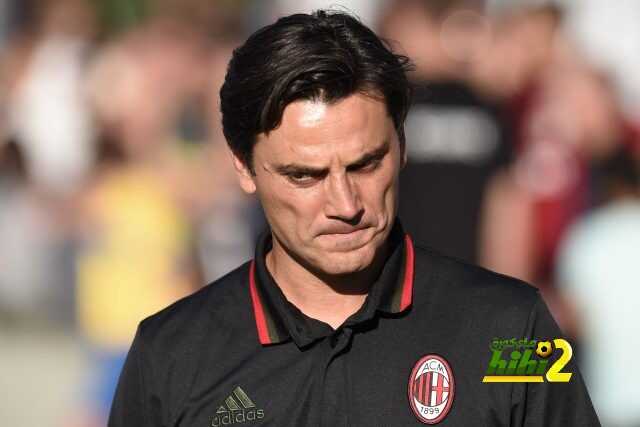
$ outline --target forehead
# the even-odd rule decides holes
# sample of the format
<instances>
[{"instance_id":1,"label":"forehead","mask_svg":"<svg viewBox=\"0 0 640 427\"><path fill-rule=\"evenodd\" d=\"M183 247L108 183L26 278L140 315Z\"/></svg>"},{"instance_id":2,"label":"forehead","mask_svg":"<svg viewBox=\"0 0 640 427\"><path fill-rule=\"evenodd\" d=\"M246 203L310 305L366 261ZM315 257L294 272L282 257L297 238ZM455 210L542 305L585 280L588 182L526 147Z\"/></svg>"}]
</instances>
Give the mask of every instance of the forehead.
<instances>
[{"instance_id":1,"label":"forehead","mask_svg":"<svg viewBox=\"0 0 640 427\"><path fill-rule=\"evenodd\" d=\"M280 126L267 134L259 135L255 149L257 154L266 159L300 157L309 162L319 161L334 154L340 154L347 157L355 155L370 148L377 147L394 136L395 132L392 119L388 114L385 103L381 100L360 94L355 94L333 103L327 103L317 100L301 100L291 103L285 108Z\"/></svg>"}]
</instances>

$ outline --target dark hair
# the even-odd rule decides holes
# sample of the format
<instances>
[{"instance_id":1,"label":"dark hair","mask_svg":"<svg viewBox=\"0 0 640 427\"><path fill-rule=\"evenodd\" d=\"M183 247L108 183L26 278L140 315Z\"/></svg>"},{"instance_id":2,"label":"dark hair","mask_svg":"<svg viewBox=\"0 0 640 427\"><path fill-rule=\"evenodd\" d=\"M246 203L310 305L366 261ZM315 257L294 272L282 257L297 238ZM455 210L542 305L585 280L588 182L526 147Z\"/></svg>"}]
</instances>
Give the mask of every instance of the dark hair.
<instances>
[{"instance_id":1,"label":"dark hair","mask_svg":"<svg viewBox=\"0 0 640 427\"><path fill-rule=\"evenodd\" d=\"M323 102L332 103L358 92L383 99L396 128L401 144L405 144L403 127L410 101L410 89L406 74L410 64L408 57L394 54L376 34L351 15L337 11L318 10L311 14L296 14L281 18L276 22L257 31L241 46L235 50L229 64L225 81L220 91L223 131L231 150L253 171L252 154L257 134L270 132L279 126L285 107L291 102L302 99L317 99Z\"/></svg>"}]
</instances>

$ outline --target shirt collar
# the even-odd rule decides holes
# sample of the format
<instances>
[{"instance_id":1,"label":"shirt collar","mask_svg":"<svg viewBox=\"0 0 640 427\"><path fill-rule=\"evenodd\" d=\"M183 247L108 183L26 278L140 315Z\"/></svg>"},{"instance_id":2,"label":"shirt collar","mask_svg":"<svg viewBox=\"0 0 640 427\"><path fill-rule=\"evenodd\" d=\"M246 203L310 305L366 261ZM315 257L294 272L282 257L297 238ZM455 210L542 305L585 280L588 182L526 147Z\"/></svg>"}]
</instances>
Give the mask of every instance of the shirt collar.
<instances>
[{"instance_id":1,"label":"shirt collar","mask_svg":"<svg viewBox=\"0 0 640 427\"><path fill-rule=\"evenodd\" d=\"M249 287L260 344L267 345L280 343L292 338L299 347L304 347L319 339L330 335L335 331L327 323L308 317L288 301L266 267L265 256L271 248L271 232L267 231L260 236L256 248L255 257L250 266L249 275ZM348 327L373 319L377 311L393 314L403 312L411 305L412 299L414 267L414 252L412 240L409 235L405 233L397 220L388 238L390 245L390 253L378 279L373 283L362 307L345 321L343 326Z\"/></svg>"}]
</instances>

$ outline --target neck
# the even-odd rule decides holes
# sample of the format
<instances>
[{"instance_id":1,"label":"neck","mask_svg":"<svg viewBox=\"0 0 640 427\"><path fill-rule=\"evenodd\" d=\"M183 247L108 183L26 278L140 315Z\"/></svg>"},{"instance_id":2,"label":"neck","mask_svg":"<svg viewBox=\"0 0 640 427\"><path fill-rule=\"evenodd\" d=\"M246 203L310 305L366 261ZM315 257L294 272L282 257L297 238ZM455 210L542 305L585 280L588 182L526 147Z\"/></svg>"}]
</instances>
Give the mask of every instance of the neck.
<instances>
[{"instance_id":1,"label":"neck","mask_svg":"<svg viewBox=\"0 0 640 427\"><path fill-rule=\"evenodd\" d=\"M368 295L369 289L380 272L386 255L386 247L379 251L371 265L363 271L342 275L330 275L314 272L297 261L280 245L274 235L272 249L266 256L266 266L289 302L294 305L307 316L325 322L335 329L342 325L347 318L359 310Z\"/></svg>"}]
</instances>

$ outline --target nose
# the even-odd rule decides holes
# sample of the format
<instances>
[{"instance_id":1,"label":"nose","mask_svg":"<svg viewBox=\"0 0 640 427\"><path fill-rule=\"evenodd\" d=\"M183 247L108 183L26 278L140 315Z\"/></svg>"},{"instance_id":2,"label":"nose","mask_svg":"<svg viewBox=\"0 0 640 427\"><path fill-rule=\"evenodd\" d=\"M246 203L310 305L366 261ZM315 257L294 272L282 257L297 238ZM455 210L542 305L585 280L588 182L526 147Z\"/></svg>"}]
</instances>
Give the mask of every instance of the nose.
<instances>
[{"instance_id":1,"label":"nose","mask_svg":"<svg viewBox=\"0 0 640 427\"><path fill-rule=\"evenodd\" d=\"M330 175L328 180L326 180L326 194L327 200L325 206L325 213L327 217L334 219L338 219L351 224L357 224L362 216L363 208L358 193L357 189L345 173L334 176Z\"/></svg>"}]
</instances>

